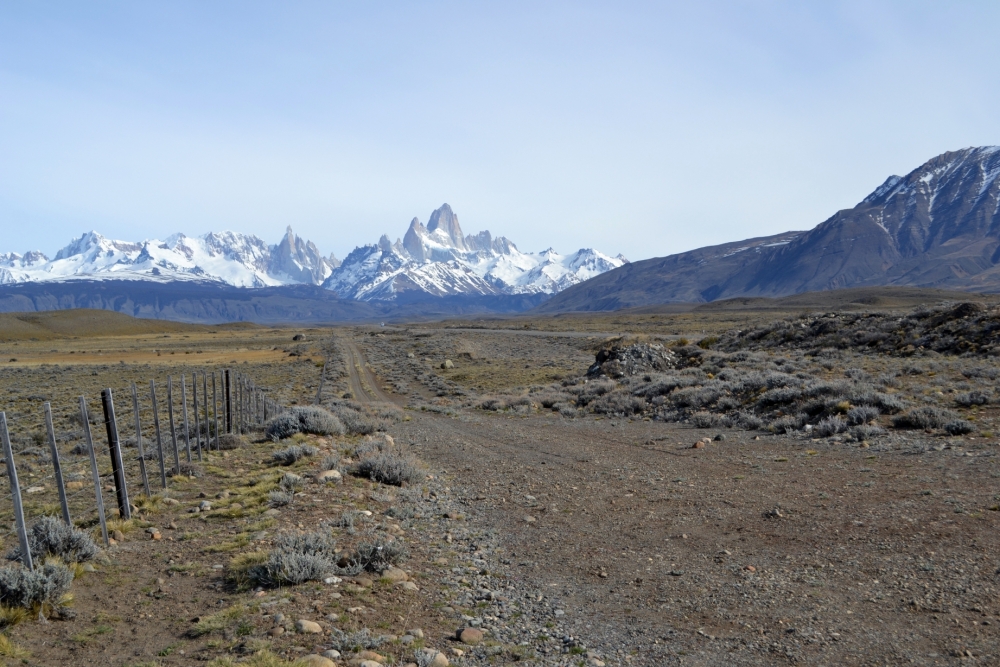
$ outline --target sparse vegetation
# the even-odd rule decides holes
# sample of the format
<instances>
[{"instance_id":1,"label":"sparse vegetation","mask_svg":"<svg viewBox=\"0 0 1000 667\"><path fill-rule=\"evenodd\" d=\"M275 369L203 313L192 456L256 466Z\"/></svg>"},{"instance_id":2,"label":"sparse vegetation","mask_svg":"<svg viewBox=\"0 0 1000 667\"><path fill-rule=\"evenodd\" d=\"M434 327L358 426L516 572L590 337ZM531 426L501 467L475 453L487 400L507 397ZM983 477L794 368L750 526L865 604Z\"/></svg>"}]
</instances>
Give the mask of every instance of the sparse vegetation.
<instances>
[{"instance_id":1,"label":"sparse vegetation","mask_svg":"<svg viewBox=\"0 0 1000 667\"><path fill-rule=\"evenodd\" d=\"M44 564L33 572L18 566L0 568L0 604L7 607L22 608L38 612L58 605L69 591L74 577L73 572L63 565L51 564Z\"/></svg>"},{"instance_id":2,"label":"sparse vegetation","mask_svg":"<svg viewBox=\"0 0 1000 667\"><path fill-rule=\"evenodd\" d=\"M392 540L376 535L370 535L356 546L352 562L363 570L370 572L379 572L391 566L399 565L409 557L409 551L405 544L396 540Z\"/></svg>"},{"instance_id":3,"label":"sparse vegetation","mask_svg":"<svg viewBox=\"0 0 1000 667\"><path fill-rule=\"evenodd\" d=\"M80 563L92 560L99 554L99 548L88 534L64 523L62 520L51 517L43 517L32 525L28 533L28 542L33 560L40 560L47 556L54 556L68 563ZM22 555L18 546L6 557L10 560L20 560Z\"/></svg>"},{"instance_id":4,"label":"sparse vegetation","mask_svg":"<svg viewBox=\"0 0 1000 667\"><path fill-rule=\"evenodd\" d=\"M284 449L277 451L272 454L272 461L280 465L292 465L304 457L313 456L319 451L316 447L309 445L293 445Z\"/></svg>"}]
</instances>

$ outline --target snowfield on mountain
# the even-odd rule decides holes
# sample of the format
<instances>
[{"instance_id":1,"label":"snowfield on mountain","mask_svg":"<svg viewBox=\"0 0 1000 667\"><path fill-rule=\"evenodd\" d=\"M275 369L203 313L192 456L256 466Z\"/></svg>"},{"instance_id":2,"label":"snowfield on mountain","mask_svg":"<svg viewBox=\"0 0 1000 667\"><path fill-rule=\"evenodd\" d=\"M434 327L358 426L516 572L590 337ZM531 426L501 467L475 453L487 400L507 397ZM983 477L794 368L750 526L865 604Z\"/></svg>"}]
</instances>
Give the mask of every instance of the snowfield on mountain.
<instances>
[{"instance_id":1,"label":"snowfield on mountain","mask_svg":"<svg viewBox=\"0 0 1000 667\"><path fill-rule=\"evenodd\" d=\"M296 236L290 226L280 243L271 246L256 236L231 232L211 233L196 238L177 233L164 240L131 242L108 239L96 232L86 233L58 252L52 260L40 252L0 254L0 284L11 284L89 280L128 280L161 282L190 281L222 283L238 287L256 288L298 284L321 285L342 297L370 301L394 301L400 294L416 292L434 296L468 295L479 296L552 294L628 262L623 256L611 257L590 248L563 256L551 248L538 253L523 253L510 241L486 231L463 237L457 217L446 203L433 213L426 227L414 218L404 238L393 243L384 234L377 244L355 248L342 264L333 254L323 256L315 244Z\"/></svg>"}]
</instances>

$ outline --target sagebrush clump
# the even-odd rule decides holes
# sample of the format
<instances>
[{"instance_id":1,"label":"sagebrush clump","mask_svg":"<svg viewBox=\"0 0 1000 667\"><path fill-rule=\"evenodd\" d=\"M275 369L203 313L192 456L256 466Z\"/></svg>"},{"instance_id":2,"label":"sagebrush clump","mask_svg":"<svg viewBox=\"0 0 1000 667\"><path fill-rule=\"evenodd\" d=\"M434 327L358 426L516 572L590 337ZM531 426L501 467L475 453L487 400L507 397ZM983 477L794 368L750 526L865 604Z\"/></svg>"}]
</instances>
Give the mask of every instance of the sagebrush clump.
<instances>
[{"instance_id":1,"label":"sagebrush clump","mask_svg":"<svg viewBox=\"0 0 1000 667\"><path fill-rule=\"evenodd\" d=\"M99 548L88 534L53 517L43 517L32 525L28 533L28 544L33 560L37 560L53 555L67 563L80 563L92 560L99 554ZM22 556L19 546L6 556L10 560L21 560Z\"/></svg>"},{"instance_id":2,"label":"sagebrush clump","mask_svg":"<svg viewBox=\"0 0 1000 667\"><path fill-rule=\"evenodd\" d=\"M10 607L40 610L47 605L53 606L58 605L64 596L68 593L74 577L73 572L61 565L45 564L33 572L18 566L0 568L0 605Z\"/></svg>"},{"instance_id":3,"label":"sagebrush clump","mask_svg":"<svg viewBox=\"0 0 1000 667\"><path fill-rule=\"evenodd\" d=\"M413 457L391 451L380 451L371 453L365 456L354 466L352 471L356 476L365 477L379 483L400 486L413 483L424 478L417 462Z\"/></svg>"},{"instance_id":4,"label":"sagebrush clump","mask_svg":"<svg viewBox=\"0 0 1000 667\"><path fill-rule=\"evenodd\" d=\"M274 417L266 422L264 430L266 436L274 441L288 438L297 433L302 433L320 435L342 435L346 432L343 423L333 414L324 408L312 406L295 407Z\"/></svg>"},{"instance_id":5,"label":"sagebrush clump","mask_svg":"<svg viewBox=\"0 0 1000 667\"><path fill-rule=\"evenodd\" d=\"M396 540L389 540L381 536L374 536L360 542L356 547L351 562L363 570L370 572L381 572L389 567L399 565L409 557L409 551L405 544Z\"/></svg>"},{"instance_id":6,"label":"sagebrush clump","mask_svg":"<svg viewBox=\"0 0 1000 667\"><path fill-rule=\"evenodd\" d=\"M329 576L341 574L355 574L360 571L359 567L340 568L337 564L336 542L329 530L325 528L315 532L296 535L284 535L279 538L264 563L250 567L248 574L250 579L263 586L295 585L310 581L318 581Z\"/></svg>"},{"instance_id":7,"label":"sagebrush clump","mask_svg":"<svg viewBox=\"0 0 1000 667\"><path fill-rule=\"evenodd\" d=\"M293 445L284 449L272 453L272 461L280 465L291 465L303 458L317 454L319 450L315 447L310 445Z\"/></svg>"}]
</instances>

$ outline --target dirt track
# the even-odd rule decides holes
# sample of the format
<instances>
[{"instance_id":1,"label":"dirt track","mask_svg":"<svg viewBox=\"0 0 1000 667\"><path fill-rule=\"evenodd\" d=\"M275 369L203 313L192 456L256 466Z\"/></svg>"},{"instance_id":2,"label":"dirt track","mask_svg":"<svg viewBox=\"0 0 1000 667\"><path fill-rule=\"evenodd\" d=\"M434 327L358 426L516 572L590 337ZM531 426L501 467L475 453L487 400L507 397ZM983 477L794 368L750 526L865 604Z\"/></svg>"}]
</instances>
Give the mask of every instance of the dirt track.
<instances>
[{"instance_id":1,"label":"dirt track","mask_svg":"<svg viewBox=\"0 0 1000 667\"><path fill-rule=\"evenodd\" d=\"M377 379L369 367L362 353L355 343L345 338L337 340L343 347L347 355L347 365L349 373L349 382L352 393L357 401L363 403L381 402L388 403L394 403L393 399L382 390Z\"/></svg>"}]
</instances>

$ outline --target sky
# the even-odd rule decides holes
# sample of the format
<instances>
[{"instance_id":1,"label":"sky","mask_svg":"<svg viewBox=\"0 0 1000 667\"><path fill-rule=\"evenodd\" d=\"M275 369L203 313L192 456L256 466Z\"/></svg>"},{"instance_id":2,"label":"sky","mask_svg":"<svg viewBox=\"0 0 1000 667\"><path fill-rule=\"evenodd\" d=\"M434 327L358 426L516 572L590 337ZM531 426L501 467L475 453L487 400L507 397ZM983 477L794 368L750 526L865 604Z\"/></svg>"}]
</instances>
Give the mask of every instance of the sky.
<instances>
[{"instance_id":1,"label":"sky","mask_svg":"<svg viewBox=\"0 0 1000 667\"><path fill-rule=\"evenodd\" d=\"M994 47L1000 4L989 2L697 2L468 2L225 2L0 2L0 252L39 249L49 255L91 228L115 239L138 240L229 229L277 242L287 226L339 257L383 234L400 238L414 215L426 222L431 211L447 201L468 234L487 229L529 251L591 247L634 260L816 225L840 209L852 207L892 174L904 174L944 151L1000 143L1000 91Z\"/></svg>"}]
</instances>

